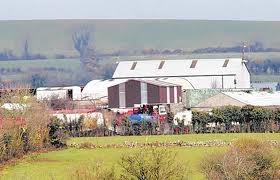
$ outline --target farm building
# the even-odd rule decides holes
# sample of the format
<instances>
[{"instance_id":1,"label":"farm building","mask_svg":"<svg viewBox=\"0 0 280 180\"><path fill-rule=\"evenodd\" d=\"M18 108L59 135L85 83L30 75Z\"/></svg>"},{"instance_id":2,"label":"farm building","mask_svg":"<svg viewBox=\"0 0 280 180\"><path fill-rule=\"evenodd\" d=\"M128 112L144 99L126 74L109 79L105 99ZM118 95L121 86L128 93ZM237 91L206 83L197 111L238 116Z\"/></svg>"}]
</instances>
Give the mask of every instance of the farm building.
<instances>
[{"instance_id":1,"label":"farm building","mask_svg":"<svg viewBox=\"0 0 280 180\"><path fill-rule=\"evenodd\" d=\"M97 100L108 101L108 87L110 87L127 81L129 79L111 79L107 80L93 80L86 84L86 85L83 89L82 94L81 96L82 100ZM148 80L152 80L174 84L183 86L182 87L182 89L191 89L192 87L190 83L188 83L188 81L182 78L159 78L155 79L150 79Z\"/></svg>"},{"instance_id":2,"label":"farm building","mask_svg":"<svg viewBox=\"0 0 280 180\"><path fill-rule=\"evenodd\" d=\"M248 92L250 93L244 92L221 92L207 99L193 107L193 109L201 110L205 111L209 111L215 108L231 105L233 106L237 106L241 107L247 105L257 106L272 107L280 107L280 92L275 92L271 93L267 92Z\"/></svg>"},{"instance_id":3,"label":"farm building","mask_svg":"<svg viewBox=\"0 0 280 180\"><path fill-rule=\"evenodd\" d=\"M182 91L181 86L175 84L163 82L158 80L142 80L132 79L115 85L108 88L108 103L110 108L122 108L133 107L140 104L167 104L178 103L182 101Z\"/></svg>"},{"instance_id":4,"label":"farm building","mask_svg":"<svg viewBox=\"0 0 280 180\"><path fill-rule=\"evenodd\" d=\"M240 58L233 58L229 59L195 59L173 60L154 60L132 61L123 61L119 62L112 79L142 78L140 79L152 79L159 78L168 80L170 78L176 78L176 80L181 82L180 85L189 89L205 89L209 88L224 89L243 89L250 88L250 74L246 66L246 61Z\"/></svg>"},{"instance_id":5,"label":"farm building","mask_svg":"<svg viewBox=\"0 0 280 180\"><path fill-rule=\"evenodd\" d=\"M83 89L81 96L82 96L82 100L100 100L107 101L108 99L108 87L113 86L120 83L124 82L128 79L113 80L115 79L111 79L107 80L93 80L86 84L86 85Z\"/></svg>"},{"instance_id":6,"label":"farm building","mask_svg":"<svg viewBox=\"0 0 280 180\"><path fill-rule=\"evenodd\" d=\"M70 87L43 87L37 88L36 95L37 99L40 100L48 100L52 98L64 99L68 99L68 98L72 100L81 100L81 87L77 86L72 86Z\"/></svg>"}]
</instances>

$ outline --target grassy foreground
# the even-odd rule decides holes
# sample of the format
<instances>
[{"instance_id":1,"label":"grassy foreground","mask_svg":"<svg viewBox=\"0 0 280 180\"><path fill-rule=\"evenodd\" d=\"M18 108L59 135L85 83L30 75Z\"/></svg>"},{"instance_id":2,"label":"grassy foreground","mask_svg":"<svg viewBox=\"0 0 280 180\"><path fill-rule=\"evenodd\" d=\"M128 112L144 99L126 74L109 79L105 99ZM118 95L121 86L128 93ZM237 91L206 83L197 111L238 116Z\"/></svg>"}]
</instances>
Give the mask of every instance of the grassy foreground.
<instances>
[{"instance_id":1,"label":"grassy foreground","mask_svg":"<svg viewBox=\"0 0 280 180\"><path fill-rule=\"evenodd\" d=\"M137 149L123 148L91 149L80 149L70 148L67 149L45 153L32 154L17 162L9 165L4 168L1 173L1 179L67 179L71 178L71 174L76 167L81 167L85 162L89 161L100 160L104 161L104 165L110 167L115 166L116 172L120 174L120 169L118 165L118 161L122 155L135 151ZM244 137L266 140L280 140L280 134L259 134L204 134L176 135L148 136L110 137L88 138L72 138L67 142L70 143L92 142L98 144L120 144L126 141L148 142L157 141L174 141L178 140L189 141L204 141L216 139L231 141L241 138L246 138ZM188 165L192 173L190 177L192 179L204 179L204 177L199 170L199 164L203 161L203 157L212 153L225 151L228 147L175 147L171 149L178 153L178 157L180 160Z\"/></svg>"},{"instance_id":2,"label":"grassy foreground","mask_svg":"<svg viewBox=\"0 0 280 180\"><path fill-rule=\"evenodd\" d=\"M127 154L132 152L136 150L136 149L123 148L117 149L110 148L106 149L74 149L73 148L64 150L51 152L47 153L43 153L38 155L31 155L25 158L25 159L14 165L12 165L5 169L2 173L2 179L7 179L11 180L18 179L56 179L60 180L65 179L71 179L71 173L78 167L82 167L84 162L99 160L104 161L104 165L109 168L114 166L117 173L120 173L120 168L118 164L120 158L123 154ZM199 166L200 160L208 153L218 152L223 151L227 148L223 147L204 147L182 148L177 147L172 149L178 153L178 157L182 162L187 164L192 172L191 179L204 179L203 175L199 171Z\"/></svg>"}]
</instances>

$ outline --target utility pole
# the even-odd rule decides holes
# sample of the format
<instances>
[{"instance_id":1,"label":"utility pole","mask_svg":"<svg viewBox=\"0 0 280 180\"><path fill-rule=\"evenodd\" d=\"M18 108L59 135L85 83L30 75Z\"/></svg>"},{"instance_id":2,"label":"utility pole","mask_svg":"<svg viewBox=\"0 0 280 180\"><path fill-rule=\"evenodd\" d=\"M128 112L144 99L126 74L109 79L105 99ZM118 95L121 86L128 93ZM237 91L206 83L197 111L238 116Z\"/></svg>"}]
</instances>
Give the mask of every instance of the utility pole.
<instances>
[{"instance_id":1,"label":"utility pole","mask_svg":"<svg viewBox=\"0 0 280 180\"><path fill-rule=\"evenodd\" d=\"M242 60L245 60L245 50L246 46L245 42L243 42L242 53Z\"/></svg>"}]
</instances>

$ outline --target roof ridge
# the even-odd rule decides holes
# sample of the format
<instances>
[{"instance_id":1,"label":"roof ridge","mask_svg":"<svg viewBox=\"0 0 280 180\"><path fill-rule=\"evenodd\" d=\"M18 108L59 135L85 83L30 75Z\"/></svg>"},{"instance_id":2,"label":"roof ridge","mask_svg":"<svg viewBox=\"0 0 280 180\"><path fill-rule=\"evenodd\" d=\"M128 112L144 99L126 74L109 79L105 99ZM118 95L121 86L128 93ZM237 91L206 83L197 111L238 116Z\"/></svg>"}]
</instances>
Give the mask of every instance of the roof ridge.
<instances>
[{"instance_id":1,"label":"roof ridge","mask_svg":"<svg viewBox=\"0 0 280 180\"><path fill-rule=\"evenodd\" d=\"M232 60L236 59L241 60L243 59L241 58L188 58L184 59L150 59L134 60L128 60L118 61L118 63L127 62L140 62L155 61L184 61L199 60L227 60L225 59Z\"/></svg>"}]
</instances>

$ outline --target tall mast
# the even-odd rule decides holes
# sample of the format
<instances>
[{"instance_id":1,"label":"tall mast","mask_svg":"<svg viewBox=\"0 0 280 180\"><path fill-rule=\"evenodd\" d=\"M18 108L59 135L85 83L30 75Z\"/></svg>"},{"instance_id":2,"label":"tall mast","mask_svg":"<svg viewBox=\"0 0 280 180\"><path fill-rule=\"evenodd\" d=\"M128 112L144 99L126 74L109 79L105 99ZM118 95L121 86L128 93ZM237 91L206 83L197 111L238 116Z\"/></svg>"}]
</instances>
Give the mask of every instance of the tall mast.
<instances>
[{"instance_id":1,"label":"tall mast","mask_svg":"<svg viewBox=\"0 0 280 180\"><path fill-rule=\"evenodd\" d=\"M243 42L242 53L242 60L245 60L245 50L246 46L245 42Z\"/></svg>"}]
</instances>

